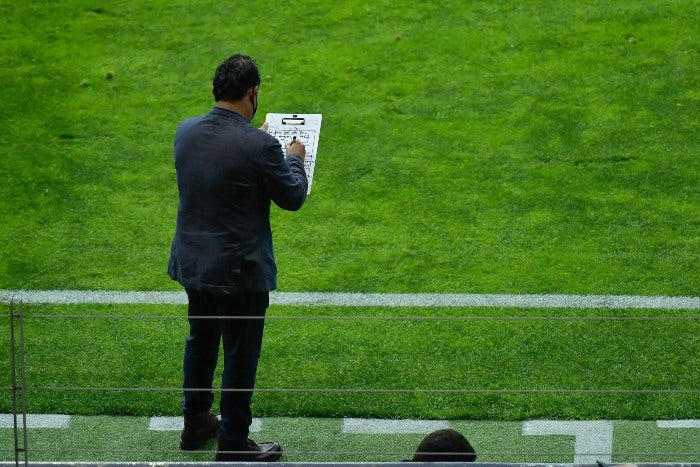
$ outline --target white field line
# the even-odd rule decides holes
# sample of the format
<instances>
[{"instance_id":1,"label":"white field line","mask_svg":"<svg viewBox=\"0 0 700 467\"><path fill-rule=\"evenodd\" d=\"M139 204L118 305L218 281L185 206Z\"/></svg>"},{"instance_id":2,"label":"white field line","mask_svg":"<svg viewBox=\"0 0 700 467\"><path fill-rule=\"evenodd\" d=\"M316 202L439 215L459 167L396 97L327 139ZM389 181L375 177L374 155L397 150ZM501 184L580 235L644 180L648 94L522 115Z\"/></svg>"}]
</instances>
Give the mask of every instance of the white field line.
<instances>
[{"instance_id":1,"label":"white field line","mask_svg":"<svg viewBox=\"0 0 700 467\"><path fill-rule=\"evenodd\" d=\"M341 432L348 434L427 434L435 430L449 428L451 423L447 420L381 419L353 418L343 418L342 423ZM182 416L159 416L150 418L148 431L178 431L183 429L184 425ZM261 432L263 427L264 419L254 417L249 431L254 432Z\"/></svg>"},{"instance_id":2,"label":"white field line","mask_svg":"<svg viewBox=\"0 0 700 467\"><path fill-rule=\"evenodd\" d=\"M613 425L612 421L559 421L537 420L525 422L522 431L523 435L575 435L575 454L573 462L577 464L595 464L599 460L612 463Z\"/></svg>"},{"instance_id":3,"label":"white field line","mask_svg":"<svg viewBox=\"0 0 700 467\"><path fill-rule=\"evenodd\" d=\"M148 431L181 431L184 427L184 421L182 416L159 416L155 417L150 417ZM253 418L249 430L256 433L262 431L263 420L259 418Z\"/></svg>"},{"instance_id":4,"label":"white field line","mask_svg":"<svg viewBox=\"0 0 700 467\"><path fill-rule=\"evenodd\" d=\"M270 303L274 305L305 306L378 307L482 307L525 308L559 308L582 309L598 308L613 309L675 309L696 310L700 309L700 297L624 295L578 295L556 294L472 294L430 293L345 293L323 292L270 292ZM184 291L95 291L73 290L0 290L0 301L7 302L13 301L27 303L63 304L187 304L187 298Z\"/></svg>"},{"instance_id":5,"label":"white field line","mask_svg":"<svg viewBox=\"0 0 700 467\"><path fill-rule=\"evenodd\" d=\"M13 428L16 421L18 427L22 427L24 422L25 420L28 428L68 428L70 423L71 415L51 414L27 414L24 421L21 414L16 414L16 420L14 414L0 414L0 428Z\"/></svg>"}]
</instances>

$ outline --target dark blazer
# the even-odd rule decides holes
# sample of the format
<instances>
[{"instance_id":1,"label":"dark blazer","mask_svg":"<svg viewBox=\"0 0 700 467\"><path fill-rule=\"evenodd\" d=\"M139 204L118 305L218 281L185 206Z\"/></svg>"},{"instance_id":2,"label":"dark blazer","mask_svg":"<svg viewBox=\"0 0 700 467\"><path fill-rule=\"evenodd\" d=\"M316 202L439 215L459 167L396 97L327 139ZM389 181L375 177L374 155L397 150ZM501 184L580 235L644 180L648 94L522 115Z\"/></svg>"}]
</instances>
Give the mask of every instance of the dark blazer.
<instances>
[{"instance_id":1,"label":"dark blazer","mask_svg":"<svg viewBox=\"0 0 700 467\"><path fill-rule=\"evenodd\" d=\"M168 269L169 276L187 288L218 293L261 292L275 290L277 273L273 250L272 237L269 218L271 201L286 210L297 210L304 204L307 191L307 180L302 159L291 155L285 159L281 146L275 137L253 126L240 114L216 107L209 114L184 120L175 133L174 155L179 197L176 226Z\"/></svg>"}]
</instances>

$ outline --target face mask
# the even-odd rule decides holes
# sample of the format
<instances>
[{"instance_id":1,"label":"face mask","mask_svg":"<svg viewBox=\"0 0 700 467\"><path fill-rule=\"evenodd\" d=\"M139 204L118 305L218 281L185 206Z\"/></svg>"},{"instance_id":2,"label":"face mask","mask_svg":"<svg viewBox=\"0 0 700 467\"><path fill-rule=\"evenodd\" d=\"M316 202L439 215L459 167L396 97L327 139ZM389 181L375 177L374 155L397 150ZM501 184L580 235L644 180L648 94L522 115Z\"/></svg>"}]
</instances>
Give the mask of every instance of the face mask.
<instances>
[{"instance_id":1,"label":"face mask","mask_svg":"<svg viewBox=\"0 0 700 467\"><path fill-rule=\"evenodd\" d=\"M256 96L255 100L251 95L250 99L253 106L253 111L251 116L249 120L249 122L252 121L257 111L258 104L258 100Z\"/></svg>"}]
</instances>

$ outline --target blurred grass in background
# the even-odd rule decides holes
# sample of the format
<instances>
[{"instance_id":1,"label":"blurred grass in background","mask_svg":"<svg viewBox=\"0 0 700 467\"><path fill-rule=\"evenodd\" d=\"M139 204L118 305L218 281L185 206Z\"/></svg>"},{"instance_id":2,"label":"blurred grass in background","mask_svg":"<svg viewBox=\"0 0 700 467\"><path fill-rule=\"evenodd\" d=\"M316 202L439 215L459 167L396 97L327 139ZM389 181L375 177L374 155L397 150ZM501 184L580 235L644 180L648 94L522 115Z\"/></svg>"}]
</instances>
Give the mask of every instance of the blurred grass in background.
<instances>
[{"instance_id":1,"label":"blurred grass in background","mask_svg":"<svg viewBox=\"0 0 700 467\"><path fill-rule=\"evenodd\" d=\"M149 2L42 2L0 4L4 53L0 69L0 137L3 145L0 220L0 284L4 288L157 290L178 288L164 275L177 202L171 151L173 130L181 119L211 109L210 82L217 63L236 51L255 56L264 75L257 126L268 112L317 112L325 114L313 191L302 212L273 211L281 289L324 291L582 293L696 295L699 288L698 249L698 41L693 22L699 9L696 2L522 2L475 3L453 2L305 2L290 10L268 1L245 4Z\"/></svg>"},{"instance_id":2,"label":"blurred grass in background","mask_svg":"<svg viewBox=\"0 0 700 467\"><path fill-rule=\"evenodd\" d=\"M0 145L0 289L179 290L165 273L177 201L171 150L173 131L180 120L211 109L210 82L215 66L235 51L256 57L264 78L256 126L267 112L303 112L324 114L313 192L299 213L272 211L282 291L654 294L697 296L700 289L698 75L697 2L409 2L303 2L288 10L273 2L67 2L0 2ZM449 322L329 322L269 320L259 387L510 388L658 388L697 389L698 321ZM178 386L184 321L28 319L28 372L32 386ZM419 395L281 394L256 394L259 415L337 415L519 418L537 416L635 418L698 417L697 396L669 395ZM31 409L72 413L177 413L180 394L41 393L31 395ZM179 307L117 307L136 314L185 313ZM29 311L72 314L83 307L31 307ZM413 313L493 313L479 309L411 311ZM308 314L308 310L272 308L270 314ZM111 310L89 306L83 311L98 315ZM327 308L313 313L353 313ZM373 309L373 316L400 311Z\"/></svg>"}]
</instances>

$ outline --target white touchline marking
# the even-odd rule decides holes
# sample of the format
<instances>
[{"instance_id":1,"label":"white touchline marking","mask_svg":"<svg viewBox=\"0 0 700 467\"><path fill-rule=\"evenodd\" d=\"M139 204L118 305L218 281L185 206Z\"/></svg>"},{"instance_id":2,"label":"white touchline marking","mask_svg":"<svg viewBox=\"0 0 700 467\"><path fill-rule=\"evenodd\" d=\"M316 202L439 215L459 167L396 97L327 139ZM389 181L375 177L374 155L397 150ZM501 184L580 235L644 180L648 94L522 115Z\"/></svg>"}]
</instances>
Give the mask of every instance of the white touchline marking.
<instances>
[{"instance_id":1,"label":"white touchline marking","mask_svg":"<svg viewBox=\"0 0 700 467\"><path fill-rule=\"evenodd\" d=\"M164 416L158 416L156 417L150 417L149 424L148 431L181 431L184 427L184 423L182 417Z\"/></svg>"},{"instance_id":2,"label":"white touchline marking","mask_svg":"<svg viewBox=\"0 0 700 467\"><path fill-rule=\"evenodd\" d=\"M503 307L526 308L565 308L580 309L595 308L618 309L681 309L696 310L700 309L700 297L647 296L631 295L504 294L459 294L421 293L417 294L405 293L334 293L312 292L270 292L270 303L277 305L312 306L391 307ZM93 291L71 290L0 290L0 300L7 302L11 300L27 303L70 304L187 304L187 298L184 291Z\"/></svg>"},{"instance_id":3,"label":"white touchline marking","mask_svg":"<svg viewBox=\"0 0 700 467\"><path fill-rule=\"evenodd\" d=\"M26 414L26 428L54 428L61 429L69 427L71 416L69 415L43 414ZM0 428L14 428L14 418L12 414L0 414ZM20 430L23 426L23 418L21 414L17 414L17 425Z\"/></svg>"},{"instance_id":4,"label":"white touchline marking","mask_svg":"<svg viewBox=\"0 0 700 467\"><path fill-rule=\"evenodd\" d=\"M440 420L403 420L381 419L345 418L343 421L342 432L348 434L409 434L413 433L426 434L439 429L449 428L449 422Z\"/></svg>"},{"instance_id":5,"label":"white touchline marking","mask_svg":"<svg viewBox=\"0 0 700 467\"><path fill-rule=\"evenodd\" d=\"M689 419L687 420L661 420L657 421L657 427L662 428L700 428L700 419Z\"/></svg>"},{"instance_id":6,"label":"white touchline marking","mask_svg":"<svg viewBox=\"0 0 700 467\"><path fill-rule=\"evenodd\" d=\"M523 423L523 435L575 435L575 442L573 464L595 464L597 460L605 462L612 462L613 428L612 422L608 421L554 421L543 420L539 421L527 421Z\"/></svg>"},{"instance_id":7,"label":"white touchline marking","mask_svg":"<svg viewBox=\"0 0 700 467\"><path fill-rule=\"evenodd\" d=\"M184 427L183 417L179 416L175 417L169 416L150 417L148 431L181 431ZM263 421L259 418L253 418L250 428L250 432L260 432L262 429Z\"/></svg>"}]
</instances>

